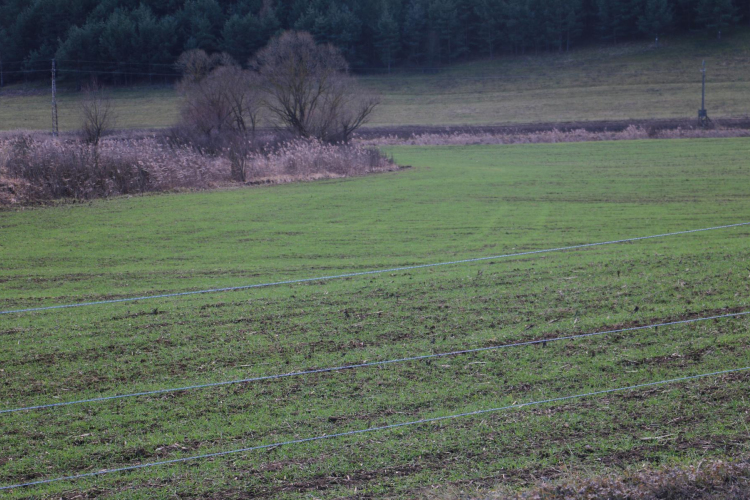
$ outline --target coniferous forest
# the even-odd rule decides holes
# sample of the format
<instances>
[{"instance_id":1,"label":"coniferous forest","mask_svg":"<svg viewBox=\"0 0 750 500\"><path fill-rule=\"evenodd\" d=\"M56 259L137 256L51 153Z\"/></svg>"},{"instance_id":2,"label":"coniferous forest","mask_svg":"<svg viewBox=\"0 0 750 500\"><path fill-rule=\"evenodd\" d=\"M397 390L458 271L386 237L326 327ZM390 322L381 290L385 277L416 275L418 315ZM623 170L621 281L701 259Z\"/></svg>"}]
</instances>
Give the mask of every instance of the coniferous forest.
<instances>
[{"instance_id":1,"label":"coniferous forest","mask_svg":"<svg viewBox=\"0 0 750 500\"><path fill-rule=\"evenodd\" d=\"M613 44L635 39L654 39L672 34L702 31L715 38L728 37L737 25L750 23L750 0L277 0L0 0L0 59L4 64L6 81L43 75L53 57L66 67L82 72L159 74L170 72L177 57L187 49L199 48L211 52L225 51L243 64L278 32L289 29L310 31L319 42L329 42L340 48L354 71L385 71L395 67L432 68L473 57L498 57L509 54L567 51L583 43Z\"/></svg>"}]
</instances>

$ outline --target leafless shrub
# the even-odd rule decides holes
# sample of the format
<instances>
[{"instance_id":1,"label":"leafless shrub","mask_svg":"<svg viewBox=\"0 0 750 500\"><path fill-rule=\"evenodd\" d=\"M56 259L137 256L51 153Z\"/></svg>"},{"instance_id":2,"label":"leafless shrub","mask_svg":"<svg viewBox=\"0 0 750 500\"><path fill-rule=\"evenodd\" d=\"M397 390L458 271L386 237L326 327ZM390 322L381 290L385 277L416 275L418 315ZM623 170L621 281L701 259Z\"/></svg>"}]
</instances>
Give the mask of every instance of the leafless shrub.
<instances>
[{"instance_id":1,"label":"leafless shrub","mask_svg":"<svg viewBox=\"0 0 750 500\"><path fill-rule=\"evenodd\" d=\"M251 65L259 72L261 85L266 95L265 106L282 126L303 138L315 138L327 142L348 142L354 132L366 122L378 103L377 99L365 96L354 80L348 73L348 65L339 50L331 45L317 44L309 33L288 31L273 40L257 54Z\"/></svg>"},{"instance_id":2,"label":"leafless shrub","mask_svg":"<svg viewBox=\"0 0 750 500\"><path fill-rule=\"evenodd\" d=\"M215 69L222 66L236 66L236 62L227 53L213 54L210 55L201 49L193 49L185 52L179 57L175 65L176 69L183 75L183 82L190 83L195 83L206 77Z\"/></svg>"},{"instance_id":3,"label":"leafless shrub","mask_svg":"<svg viewBox=\"0 0 750 500\"><path fill-rule=\"evenodd\" d=\"M116 119L112 101L109 97L99 85L96 80L83 89L84 95L80 104L81 133L84 141L94 145L98 144L102 136L114 127Z\"/></svg>"},{"instance_id":4,"label":"leafless shrub","mask_svg":"<svg viewBox=\"0 0 750 500\"><path fill-rule=\"evenodd\" d=\"M172 143L191 146L202 153L225 157L230 161L232 179L239 182L246 182L246 160L252 149L260 111L260 100L256 74L241 68L227 56L209 56L201 51L189 51L179 59L185 76L179 86L182 96L181 123L170 132Z\"/></svg>"},{"instance_id":5,"label":"leafless shrub","mask_svg":"<svg viewBox=\"0 0 750 500\"><path fill-rule=\"evenodd\" d=\"M226 145L223 155L230 161L230 173L232 180L243 183L248 180L248 172L251 154L257 149L252 139L243 134L238 134L234 133L227 136L225 141Z\"/></svg>"},{"instance_id":6,"label":"leafless shrub","mask_svg":"<svg viewBox=\"0 0 750 500\"><path fill-rule=\"evenodd\" d=\"M169 148L152 139L133 141L100 141L98 145L78 141L36 140L27 136L22 136L0 145L0 176L22 182L25 187L24 199L18 202L30 202L64 198L83 200L120 194L129 194L185 187L207 187L212 183L225 178L226 165L220 160L203 157L190 148Z\"/></svg>"},{"instance_id":7,"label":"leafless shrub","mask_svg":"<svg viewBox=\"0 0 750 500\"><path fill-rule=\"evenodd\" d=\"M5 139L0 138L0 203L7 205L39 202L62 198L82 200L107 196L169 190L178 188L203 189L232 182L253 183L278 183L360 175L397 169L392 161L375 150L356 145L335 145L321 142L300 140L279 144L273 141L261 144L257 140L238 135L233 138L238 141L220 155L207 154L190 145L176 144L154 137L144 137L129 139L102 139L97 146L78 140L66 141L26 135Z\"/></svg>"},{"instance_id":8,"label":"leafless shrub","mask_svg":"<svg viewBox=\"0 0 750 500\"><path fill-rule=\"evenodd\" d=\"M0 175L0 207L7 207L28 202L31 198L29 192L30 187L27 182L17 179L6 178Z\"/></svg>"},{"instance_id":9,"label":"leafless shrub","mask_svg":"<svg viewBox=\"0 0 750 500\"><path fill-rule=\"evenodd\" d=\"M293 140L269 151L259 151L251 154L249 160L251 168L250 182L260 183L275 182L291 182L297 180L309 180L355 176L377 172L392 171L398 168L393 161L376 150L357 145L346 145L325 143L315 139L311 140Z\"/></svg>"},{"instance_id":10,"label":"leafless shrub","mask_svg":"<svg viewBox=\"0 0 750 500\"><path fill-rule=\"evenodd\" d=\"M242 134L253 133L257 125L260 107L256 75L237 66L220 66L211 71L208 75L199 80L186 80L179 85L183 97L181 114L183 127L191 128L207 136L229 132Z\"/></svg>"}]
</instances>

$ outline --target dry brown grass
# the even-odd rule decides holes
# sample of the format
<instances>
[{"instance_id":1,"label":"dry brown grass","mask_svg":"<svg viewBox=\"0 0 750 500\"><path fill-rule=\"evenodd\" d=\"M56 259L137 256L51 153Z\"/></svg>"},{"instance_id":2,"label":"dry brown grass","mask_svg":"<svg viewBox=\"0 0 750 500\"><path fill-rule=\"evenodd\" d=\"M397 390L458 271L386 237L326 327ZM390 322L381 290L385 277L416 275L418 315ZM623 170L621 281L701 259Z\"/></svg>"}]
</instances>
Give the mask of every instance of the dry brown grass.
<instances>
[{"instance_id":1,"label":"dry brown grass","mask_svg":"<svg viewBox=\"0 0 750 500\"><path fill-rule=\"evenodd\" d=\"M11 205L37 203L57 199L87 200L100 197L179 189L203 189L232 184L236 178L237 157L226 152L208 153L188 144L176 144L155 136L129 139L103 139L96 145L73 139L53 139L36 133L0 137L0 205ZM242 178L249 184L291 182L360 175L396 169L393 162L376 150L362 146L324 144L317 141L294 141L285 143L260 146L252 144L243 151L242 168L246 170Z\"/></svg>"},{"instance_id":2,"label":"dry brown grass","mask_svg":"<svg viewBox=\"0 0 750 500\"><path fill-rule=\"evenodd\" d=\"M716 128L704 129L700 128L650 129L637 125L630 125L626 129L618 131L593 131L584 129L564 130L555 129L544 131L522 132L447 132L443 133L435 132L415 133L407 137L392 134L358 139L359 144L374 146L411 145L424 146L449 145L492 145L515 144L558 143L604 141L658 139L750 137L750 130L735 128Z\"/></svg>"},{"instance_id":3,"label":"dry brown grass","mask_svg":"<svg viewBox=\"0 0 750 500\"><path fill-rule=\"evenodd\" d=\"M296 180L314 180L324 178L348 177L398 169L393 162L378 151L361 145L336 145L314 140L312 141L296 141L288 142L271 152L257 152L249 154L249 179L253 182L292 182Z\"/></svg>"},{"instance_id":4,"label":"dry brown grass","mask_svg":"<svg viewBox=\"0 0 750 500\"><path fill-rule=\"evenodd\" d=\"M0 178L14 179L14 185L22 185L22 189L16 192L16 202L34 202L65 198L81 200L124 194L130 194L181 188L205 188L224 179L225 160L206 157L188 147L168 147L153 139L130 141L100 140L99 145L77 140L60 140L23 134L0 143Z\"/></svg>"}]
</instances>

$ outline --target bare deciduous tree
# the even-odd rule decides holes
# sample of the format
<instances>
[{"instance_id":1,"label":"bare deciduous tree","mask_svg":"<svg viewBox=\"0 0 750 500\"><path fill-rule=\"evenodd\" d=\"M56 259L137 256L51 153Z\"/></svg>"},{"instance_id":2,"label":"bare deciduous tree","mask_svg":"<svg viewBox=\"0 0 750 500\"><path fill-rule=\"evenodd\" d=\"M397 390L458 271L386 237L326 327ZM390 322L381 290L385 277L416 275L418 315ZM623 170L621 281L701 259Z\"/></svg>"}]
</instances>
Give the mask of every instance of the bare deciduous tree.
<instances>
[{"instance_id":1,"label":"bare deciduous tree","mask_svg":"<svg viewBox=\"0 0 750 500\"><path fill-rule=\"evenodd\" d=\"M244 183L248 181L248 172L250 164L250 155L254 149L254 145L252 139L243 134L235 133L227 136L224 141L226 145L224 149L224 154L230 163L230 175L233 180Z\"/></svg>"},{"instance_id":2,"label":"bare deciduous tree","mask_svg":"<svg viewBox=\"0 0 750 500\"><path fill-rule=\"evenodd\" d=\"M239 132L254 132L256 128L261 104L258 86L258 78L256 74L242 69L236 66L222 66L213 71L209 79L220 82L230 111L230 127Z\"/></svg>"},{"instance_id":3,"label":"bare deciduous tree","mask_svg":"<svg viewBox=\"0 0 750 500\"><path fill-rule=\"evenodd\" d=\"M96 145L104 134L115 126L116 117L111 100L95 79L94 81L83 89L84 95L80 103L81 131L84 140L89 143Z\"/></svg>"},{"instance_id":4,"label":"bare deciduous tree","mask_svg":"<svg viewBox=\"0 0 750 500\"><path fill-rule=\"evenodd\" d=\"M378 103L377 99L364 96L353 77L348 74L348 66L340 51L331 45L316 44L310 33L288 31L273 40L257 54L251 64L259 73L261 85L266 95L265 104L268 110L289 130L305 138L313 137L329 142L341 141L348 142L354 132L365 123Z\"/></svg>"},{"instance_id":5,"label":"bare deciduous tree","mask_svg":"<svg viewBox=\"0 0 750 500\"><path fill-rule=\"evenodd\" d=\"M183 75L183 83L188 82L192 83L197 82L208 76L215 68L222 66L235 66L236 62L227 53L213 54L209 55L203 49L193 49L185 52L180 56L175 64L176 69Z\"/></svg>"},{"instance_id":6,"label":"bare deciduous tree","mask_svg":"<svg viewBox=\"0 0 750 500\"><path fill-rule=\"evenodd\" d=\"M253 147L254 135L261 106L256 74L243 69L227 56L208 57L203 51L190 51L180 58L186 69L184 78L180 85L183 101L181 112L183 127L198 133L214 153L225 155L230 161L232 179L241 182L247 182L247 158Z\"/></svg>"},{"instance_id":7,"label":"bare deciduous tree","mask_svg":"<svg viewBox=\"0 0 750 500\"><path fill-rule=\"evenodd\" d=\"M233 132L244 135L255 131L260 109L260 100L258 95L257 76L235 65L221 65L201 79L188 78L179 85L184 98L181 113L184 125L194 128L207 135L216 133Z\"/></svg>"}]
</instances>

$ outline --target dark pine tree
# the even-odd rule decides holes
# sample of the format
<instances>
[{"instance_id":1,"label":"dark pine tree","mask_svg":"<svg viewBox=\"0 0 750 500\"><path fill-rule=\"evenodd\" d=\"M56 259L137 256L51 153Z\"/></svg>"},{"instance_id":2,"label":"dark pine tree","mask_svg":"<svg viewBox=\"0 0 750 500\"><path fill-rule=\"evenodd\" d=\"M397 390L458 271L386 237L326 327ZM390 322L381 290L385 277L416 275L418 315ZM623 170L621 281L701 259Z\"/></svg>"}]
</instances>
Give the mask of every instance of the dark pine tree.
<instances>
[{"instance_id":1,"label":"dark pine tree","mask_svg":"<svg viewBox=\"0 0 750 500\"><path fill-rule=\"evenodd\" d=\"M659 37L661 36L672 27L674 20L674 11L668 0L647 0L645 5L643 14L638 18L638 28L641 33L657 40L657 47Z\"/></svg>"},{"instance_id":2,"label":"dark pine tree","mask_svg":"<svg viewBox=\"0 0 750 500\"><path fill-rule=\"evenodd\" d=\"M400 31L398 23L390 11L386 3L376 26L376 44L381 61L387 68L390 74L392 66L394 64L401 45Z\"/></svg>"},{"instance_id":3,"label":"dark pine tree","mask_svg":"<svg viewBox=\"0 0 750 500\"><path fill-rule=\"evenodd\" d=\"M718 39L720 40L724 32L739 21L736 8L731 0L700 0L696 6L696 19L700 26L710 32L716 33Z\"/></svg>"}]
</instances>

